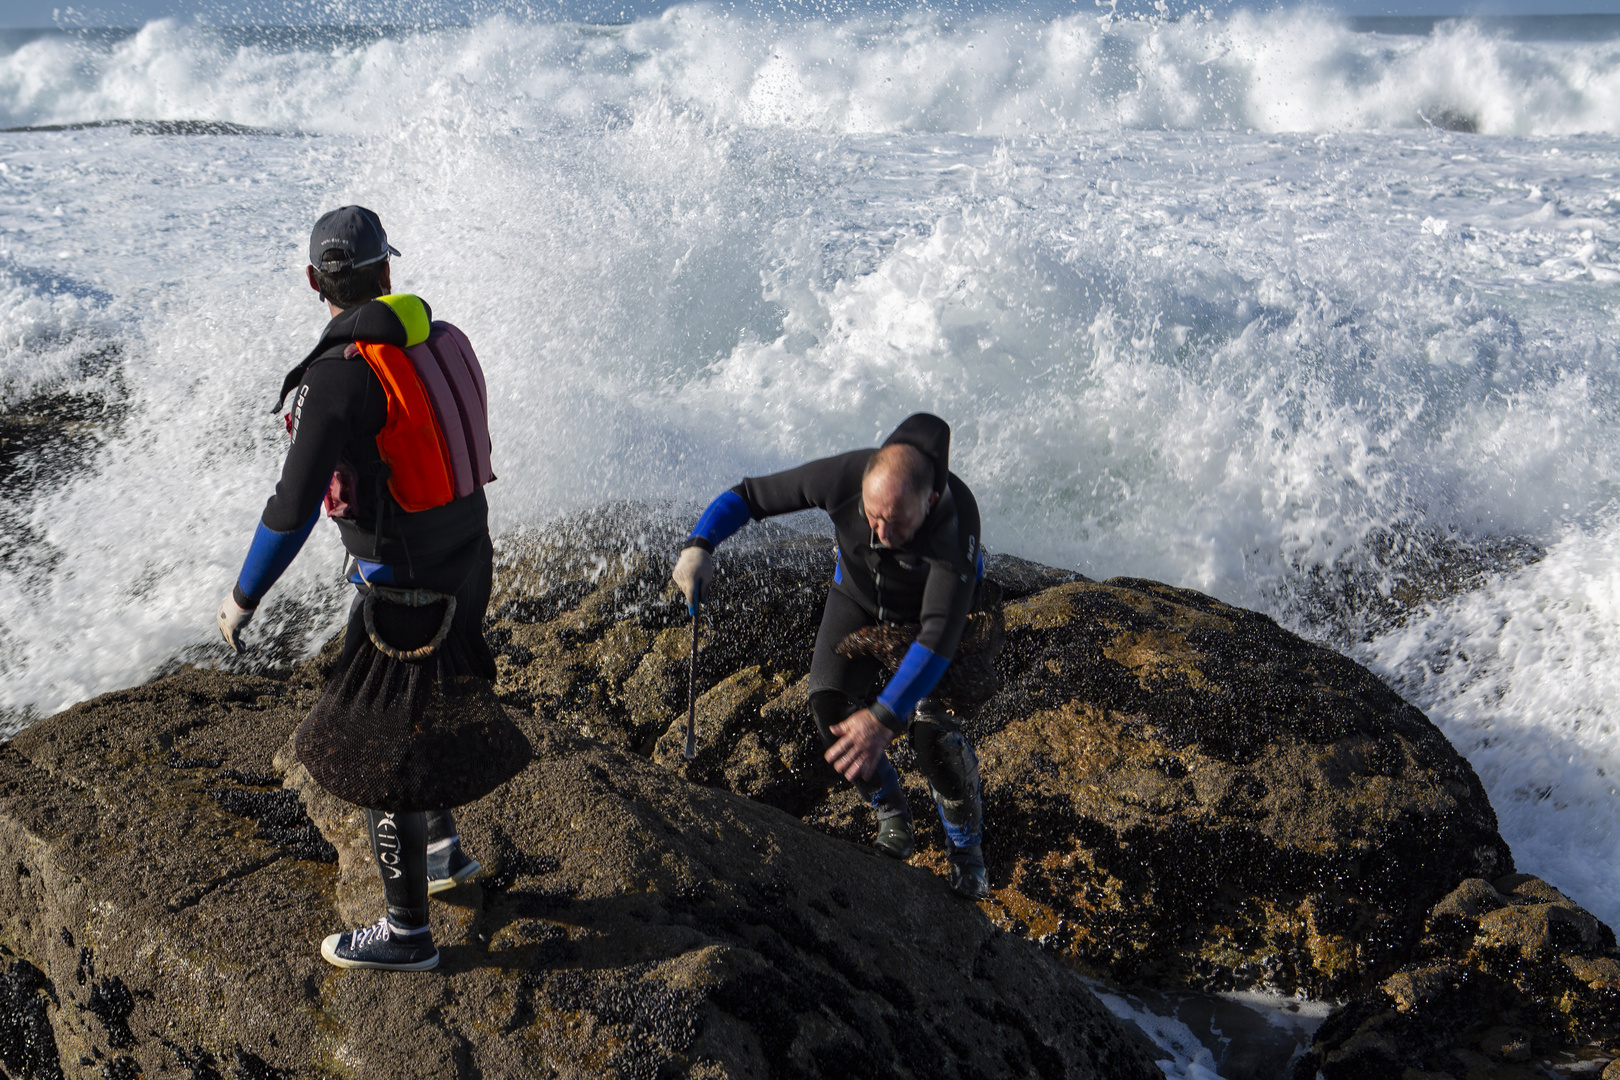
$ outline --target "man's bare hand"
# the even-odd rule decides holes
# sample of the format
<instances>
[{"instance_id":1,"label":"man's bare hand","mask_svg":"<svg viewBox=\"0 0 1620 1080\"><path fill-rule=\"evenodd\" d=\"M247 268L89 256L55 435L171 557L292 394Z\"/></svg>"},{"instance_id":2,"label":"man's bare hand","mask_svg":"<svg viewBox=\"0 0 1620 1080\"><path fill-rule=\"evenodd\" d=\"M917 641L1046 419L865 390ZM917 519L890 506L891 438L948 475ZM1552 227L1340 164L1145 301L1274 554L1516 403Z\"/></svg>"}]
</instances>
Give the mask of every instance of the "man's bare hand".
<instances>
[{"instance_id":1,"label":"man's bare hand","mask_svg":"<svg viewBox=\"0 0 1620 1080\"><path fill-rule=\"evenodd\" d=\"M823 755L840 774L850 781L870 777L887 744L894 738L894 732L879 721L870 710L862 709L829 729L840 738Z\"/></svg>"}]
</instances>

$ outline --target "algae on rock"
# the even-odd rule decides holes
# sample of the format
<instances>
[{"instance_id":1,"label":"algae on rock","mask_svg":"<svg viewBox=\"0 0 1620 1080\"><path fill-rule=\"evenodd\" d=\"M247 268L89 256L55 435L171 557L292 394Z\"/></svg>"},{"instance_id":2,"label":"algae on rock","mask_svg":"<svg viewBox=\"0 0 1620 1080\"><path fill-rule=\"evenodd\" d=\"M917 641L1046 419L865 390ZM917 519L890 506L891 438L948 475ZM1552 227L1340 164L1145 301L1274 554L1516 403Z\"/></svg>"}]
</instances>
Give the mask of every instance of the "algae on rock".
<instances>
[{"instance_id":1,"label":"algae on rock","mask_svg":"<svg viewBox=\"0 0 1620 1080\"><path fill-rule=\"evenodd\" d=\"M323 933L374 917L379 892L357 811L323 794L280 749L318 691L333 649L281 679L189 671L77 706L0 747L0 866L0 944L12 952L2 995L48 1020L63 1063L115 1051L146 1071L249 1058L305 1076L389 1075L408 1059L415 1075L716 1076L1002 1075L1151 1076L1149 1057L1086 993L1079 972L1160 991L1258 989L1344 1000L1299 1066L1337 1080L1394 1068L1508 1077L1534 1054L1620 1050L1620 958L1609 930L1540 880L1517 876L1478 777L1430 722L1357 663L1285 631L1266 617L1158 583L1123 578L1101 583L1002 556L989 565L1006 598L997 693L964 720L981 756L993 897L975 909L945 889L942 832L920 813L920 853L905 867L864 852L869 813L825 763L808 714L805 678L832 564L828 539L752 525L721 553L714 595L699 625L697 758L681 756L692 626L666 581L679 530L637 509L616 506L506 544L487 630L499 667L498 688L540 752L520 779L457 815L486 875L432 909L446 964L433 976L390 977L330 970L312 949ZM919 813L928 802L901 740L892 750ZM0 1061L13 1073L23 1044L0 1023ZM118 1049L102 1012L127 1026L135 1045Z\"/></svg>"},{"instance_id":2,"label":"algae on rock","mask_svg":"<svg viewBox=\"0 0 1620 1080\"><path fill-rule=\"evenodd\" d=\"M986 799L986 847L995 891L985 911L1080 968L1121 985L1212 991L1262 989L1317 998L1387 1001L1413 964L1474 963L1472 945L1435 955L1430 912L1466 880L1502 881L1514 866L1478 777L1432 723L1363 667L1282 629L1267 617L1159 583L1122 578L1100 584L1004 557L989 565L1007 594L999 692L966 722L980 754ZM862 843L872 831L866 810L823 764L808 718L803 678L832 565L821 540L758 531L750 544L724 550L700 654L699 757L685 763L675 722L684 699L688 639L679 621L643 623L664 652L642 656L636 693L660 704L664 735L652 738L653 758L690 778L769 802L836 836ZM1537 984L1568 1006L1534 1025L1534 1039L1568 1052L1612 1038L1606 945L1562 957ZM577 597L637 576L641 596L662 585L668 562L654 547L597 586L576 584ZM536 697L541 713L582 724L614 724L608 710L582 710L559 697ZM1536 993L1524 988L1500 996L1490 1031L1510 1021ZM943 870L942 835L926 823L916 865ZM902 741L893 751L916 810L927 805ZM1487 917L1489 933L1517 934L1527 913ZM1500 1065L1523 1048L1508 1038L1485 1058ZM1333 1050L1338 1018L1324 1026L1316 1060ZM1557 926L1597 924L1583 913L1549 916Z\"/></svg>"},{"instance_id":3,"label":"algae on rock","mask_svg":"<svg viewBox=\"0 0 1620 1080\"><path fill-rule=\"evenodd\" d=\"M356 810L317 790L282 749L315 695L307 669L287 681L193 670L90 701L43 721L0 750L0 944L14 956L0 989L22 1026L0 1019L0 1055L8 1073L34 1080L85 1061L110 1074L155 1076L177 1069L287 1078L627 1077L785 1078L1031 1076L1152 1080L1152 1059L1063 963L995 927L931 875L825 837L769 806L685 781L655 763L546 719L515 713L538 753L516 780L457 814L461 836L486 867L483 877L431 906L443 963L436 972L407 975L333 969L316 952L322 935L377 916L376 877ZM215 798L221 785L248 793L275 767L337 853L334 868L279 816L270 824L230 812L260 805L246 796Z\"/></svg>"}]
</instances>

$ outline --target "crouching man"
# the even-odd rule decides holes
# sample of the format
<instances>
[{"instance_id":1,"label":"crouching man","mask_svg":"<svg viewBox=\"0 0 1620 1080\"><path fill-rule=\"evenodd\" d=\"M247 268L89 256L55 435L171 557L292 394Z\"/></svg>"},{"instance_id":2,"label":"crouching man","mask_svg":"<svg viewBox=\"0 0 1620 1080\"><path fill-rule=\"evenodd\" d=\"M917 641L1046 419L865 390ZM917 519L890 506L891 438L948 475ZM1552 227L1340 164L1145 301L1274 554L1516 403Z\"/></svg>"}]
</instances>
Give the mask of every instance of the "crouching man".
<instances>
[{"instance_id":1,"label":"crouching man","mask_svg":"<svg viewBox=\"0 0 1620 1080\"><path fill-rule=\"evenodd\" d=\"M713 500L691 532L672 576L692 608L707 597L714 573L714 549L749 521L818 507L830 515L838 537L835 572L816 641L809 682L811 710L829 762L869 800L879 822L874 847L890 857L906 859L914 852L913 816L885 747L897 736L908 733L918 765L934 796L947 838L951 886L960 895L977 900L989 894L982 850L982 808L977 760L957 721L932 694L954 657L971 612L979 603L983 573L978 506L966 483L948 470L950 427L938 417L919 413L906 419L878 449L855 450L764 477L748 478ZM875 658L839 652L846 637L874 624L919 624L918 632L893 677L871 698L881 668Z\"/></svg>"}]
</instances>

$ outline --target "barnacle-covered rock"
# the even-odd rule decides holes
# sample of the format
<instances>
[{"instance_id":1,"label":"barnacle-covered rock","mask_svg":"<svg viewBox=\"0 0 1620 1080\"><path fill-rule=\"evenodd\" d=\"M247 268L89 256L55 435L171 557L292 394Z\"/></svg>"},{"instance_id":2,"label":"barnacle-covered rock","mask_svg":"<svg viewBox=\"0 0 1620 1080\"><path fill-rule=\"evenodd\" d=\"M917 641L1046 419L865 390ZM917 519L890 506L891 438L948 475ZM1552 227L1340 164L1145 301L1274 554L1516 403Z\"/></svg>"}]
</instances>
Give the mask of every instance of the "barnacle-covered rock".
<instances>
[{"instance_id":1,"label":"barnacle-covered rock","mask_svg":"<svg viewBox=\"0 0 1620 1080\"><path fill-rule=\"evenodd\" d=\"M1437 728L1363 667L1256 614L1153 581L1096 581L1001 555L989 560L992 606L979 623L991 662L950 699L980 752L992 896L977 908L954 900L943 883L943 840L902 739L891 748L919 817L919 851L908 868L869 854L870 812L825 763L809 716L806 673L833 564L828 538L752 524L720 551L715 589L695 627L667 580L681 530L657 512L617 505L503 543L487 635L498 656L498 691L534 741L538 759L518 780L460 814L462 834L489 872L433 909L445 970L421 979L333 973L312 951L322 933L371 918L380 901L357 811L320 792L279 748L313 699L330 652L281 679L191 671L81 705L0 748L0 870L2 1001L51 1028L64 1061L128 1061L109 1070L381 1075L408 1059L415 1075L665 1076L1146 1075L1147 1058L1085 992L1077 974L1169 993L1257 989L1346 1002L1322 1027L1295 1075L1340 1080L1373 1075L1528 1076L1545 1061L1620 1057L1620 961L1611 931L1548 883L1517 874L1479 779ZM849 644L893 665L911 640L899 626ZM697 755L683 756L690 685ZM23 1045L0 1021L0 1049Z\"/></svg>"},{"instance_id":2,"label":"barnacle-covered rock","mask_svg":"<svg viewBox=\"0 0 1620 1080\"><path fill-rule=\"evenodd\" d=\"M1595 1075L1604 1062L1620 1055L1620 956L1613 931L1546 882L1530 875L1510 874L1492 881L1466 879L1429 911L1427 931L1411 954L1411 963L1369 992L1356 997L1327 1018L1308 1053L1295 1064L1294 1080L1345 1080L1366 1075L1448 1074L1460 1080L1487 1077L1509 1079L1547 1074L1533 1067L1533 1059L1551 1062L1585 1075Z\"/></svg>"},{"instance_id":3,"label":"barnacle-covered rock","mask_svg":"<svg viewBox=\"0 0 1620 1080\"><path fill-rule=\"evenodd\" d=\"M481 877L431 904L441 967L418 975L336 970L318 956L321 937L380 915L380 890L358 811L321 791L283 748L317 690L319 659L286 680L191 670L73 707L0 746L0 1073L25 1080L87 1075L448 1080L465 1077L653 1078L1044 1077L1150 1080L1158 1073L1143 1046L1098 1003L1078 974L954 896L938 877L835 840L764 804L687 781L646 758L514 708L537 754L512 782L457 814L462 841L486 867ZM725 685L747 699L754 684L740 675Z\"/></svg>"},{"instance_id":4,"label":"barnacle-covered rock","mask_svg":"<svg viewBox=\"0 0 1620 1080\"><path fill-rule=\"evenodd\" d=\"M1473 770L1425 717L1353 660L1287 632L1262 615L1154 582L1119 579L1102 584L1004 556L991 560L975 655L995 658L992 686L954 701L979 752L986 802L986 850L995 892L987 911L1090 972L1116 981L1219 991L1260 988L1332 998L1370 988L1405 963L1432 906L1466 878L1496 878L1514 869L1487 797ZM721 550L712 601L699 624L695 759L683 758L692 626L666 583L676 535L609 550L604 529L562 529L511 558L509 580L541 581L565 606L504 601L493 632L525 649L503 659L503 685L551 719L643 751L688 778L764 801L850 841L864 842L873 827L857 798L825 765L808 713L804 682L832 566L827 540L752 526ZM894 667L910 642L902 626L844 643ZM929 799L901 739L893 751L916 809L926 811ZM925 824L919 864L942 868L942 834Z\"/></svg>"}]
</instances>

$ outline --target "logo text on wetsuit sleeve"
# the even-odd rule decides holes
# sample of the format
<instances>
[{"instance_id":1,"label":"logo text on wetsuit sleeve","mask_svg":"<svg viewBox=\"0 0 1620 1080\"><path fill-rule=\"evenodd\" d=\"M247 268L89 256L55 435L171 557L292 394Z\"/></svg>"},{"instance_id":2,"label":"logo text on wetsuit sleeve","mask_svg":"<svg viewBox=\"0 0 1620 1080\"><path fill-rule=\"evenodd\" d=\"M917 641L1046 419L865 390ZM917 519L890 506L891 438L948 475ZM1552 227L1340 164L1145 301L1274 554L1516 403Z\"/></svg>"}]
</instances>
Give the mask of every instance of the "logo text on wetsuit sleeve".
<instances>
[{"instance_id":1,"label":"logo text on wetsuit sleeve","mask_svg":"<svg viewBox=\"0 0 1620 1080\"><path fill-rule=\"evenodd\" d=\"M291 440L296 441L302 409L308 390L308 385L301 385L296 396L291 416L291 423L289 429Z\"/></svg>"}]
</instances>

